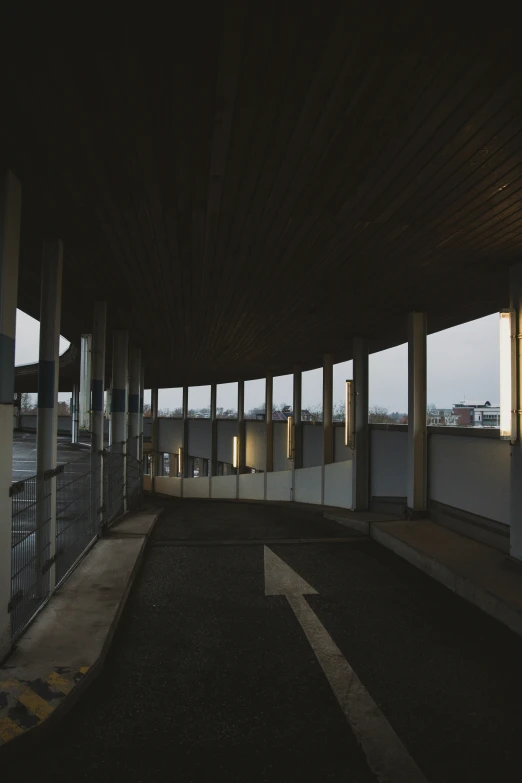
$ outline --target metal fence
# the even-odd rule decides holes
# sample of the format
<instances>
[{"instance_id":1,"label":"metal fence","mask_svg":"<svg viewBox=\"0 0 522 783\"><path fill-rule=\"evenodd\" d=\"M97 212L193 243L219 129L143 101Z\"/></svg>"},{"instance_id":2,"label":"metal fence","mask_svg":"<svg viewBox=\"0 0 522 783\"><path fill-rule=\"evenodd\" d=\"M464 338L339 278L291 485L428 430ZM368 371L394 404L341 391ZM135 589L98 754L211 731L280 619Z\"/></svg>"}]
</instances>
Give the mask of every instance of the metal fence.
<instances>
[{"instance_id":1,"label":"metal fence","mask_svg":"<svg viewBox=\"0 0 522 783\"><path fill-rule=\"evenodd\" d=\"M142 463L133 455L125 456L122 443L103 451L101 461L98 455L86 454L79 459L40 475L36 475L13 484L11 488L12 504L12 585L10 605L12 636L17 638L57 587L64 581L84 553L103 531L127 510L135 509L141 503ZM103 505L99 504L103 489Z\"/></svg>"}]
</instances>

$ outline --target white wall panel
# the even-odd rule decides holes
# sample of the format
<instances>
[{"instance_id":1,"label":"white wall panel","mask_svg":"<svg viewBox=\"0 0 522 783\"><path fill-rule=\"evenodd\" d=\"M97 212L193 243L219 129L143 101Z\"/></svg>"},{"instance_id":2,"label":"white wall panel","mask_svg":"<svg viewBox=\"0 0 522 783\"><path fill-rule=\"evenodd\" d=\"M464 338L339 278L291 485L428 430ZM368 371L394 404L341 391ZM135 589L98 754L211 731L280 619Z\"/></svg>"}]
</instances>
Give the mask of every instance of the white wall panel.
<instances>
[{"instance_id":1,"label":"white wall panel","mask_svg":"<svg viewBox=\"0 0 522 783\"><path fill-rule=\"evenodd\" d=\"M376 497L406 497L407 493L407 431L394 432L387 430L370 429L371 444L370 462L371 480L371 496Z\"/></svg>"},{"instance_id":2,"label":"white wall panel","mask_svg":"<svg viewBox=\"0 0 522 783\"><path fill-rule=\"evenodd\" d=\"M188 424L189 437L188 450L185 447L185 453L193 457L197 457L205 459L211 459L211 436L212 432L211 419L189 419Z\"/></svg>"},{"instance_id":3,"label":"white wall panel","mask_svg":"<svg viewBox=\"0 0 522 783\"><path fill-rule=\"evenodd\" d=\"M274 459L273 466L274 472L290 470L292 467L292 461L287 459L286 455L287 445L287 422L275 421L273 423L273 451Z\"/></svg>"},{"instance_id":4,"label":"white wall panel","mask_svg":"<svg viewBox=\"0 0 522 783\"><path fill-rule=\"evenodd\" d=\"M265 475L261 473L250 474L241 474L239 477L239 499L264 500L264 491Z\"/></svg>"},{"instance_id":5,"label":"white wall panel","mask_svg":"<svg viewBox=\"0 0 522 783\"><path fill-rule=\"evenodd\" d=\"M246 442L246 465L257 470L265 470L266 462L266 430L264 421L258 421L248 420L245 422Z\"/></svg>"},{"instance_id":6,"label":"white wall panel","mask_svg":"<svg viewBox=\"0 0 522 783\"><path fill-rule=\"evenodd\" d=\"M345 427L344 424L341 426L334 426L334 462L342 462L353 459L353 450L345 445Z\"/></svg>"},{"instance_id":7,"label":"white wall panel","mask_svg":"<svg viewBox=\"0 0 522 783\"><path fill-rule=\"evenodd\" d=\"M211 493L211 497L215 499L216 498L236 499L237 493L237 478L236 474L231 476L217 476L212 478Z\"/></svg>"},{"instance_id":8,"label":"white wall panel","mask_svg":"<svg viewBox=\"0 0 522 783\"><path fill-rule=\"evenodd\" d=\"M321 422L315 424L307 423L303 423L303 466L304 468L322 465L323 459L323 426Z\"/></svg>"},{"instance_id":9,"label":"white wall panel","mask_svg":"<svg viewBox=\"0 0 522 783\"><path fill-rule=\"evenodd\" d=\"M183 478L183 498L209 498L209 477L201 477L199 478Z\"/></svg>"},{"instance_id":10,"label":"white wall panel","mask_svg":"<svg viewBox=\"0 0 522 783\"><path fill-rule=\"evenodd\" d=\"M352 508L352 459L342 462L325 465L324 484L324 505L346 508Z\"/></svg>"},{"instance_id":11,"label":"white wall panel","mask_svg":"<svg viewBox=\"0 0 522 783\"><path fill-rule=\"evenodd\" d=\"M291 501L292 477L292 470L286 471L270 472L266 474L267 478L267 500L276 501L276 500L287 501Z\"/></svg>"},{"instance_id":12,"label":"white wall panel","mask_svg":"<svg viewBox=\"0 0 522 783\"><path fill-rule=\"evenodd\" d=\"M322 466L299 469L295 471L294 500L302 503L321 504L322 498Z\"/></svg>"},{"instance_id":13,"label":"white wall panel","mask_svg":"<svg viewBox=\"0 0 522 783\"><path fill-rule=\"evenodd\" d=\"M179 448L183 446L183 420L172 418L158 418L158 451L165 453L174 454L178 453Z\"/></svg>"},{"instance_id":14,"label":"white wall panel","mask_svg":"<svg viewBox=\"0 0 522 783\"><path fill-rule=\"evenodd\" d=\"M182 478L163 476L157 476L154 480L155 491L159 493L171 496L178 497L182 495ZM149 481L150 483L150 476Z\"/></svg>"}]
</instances>

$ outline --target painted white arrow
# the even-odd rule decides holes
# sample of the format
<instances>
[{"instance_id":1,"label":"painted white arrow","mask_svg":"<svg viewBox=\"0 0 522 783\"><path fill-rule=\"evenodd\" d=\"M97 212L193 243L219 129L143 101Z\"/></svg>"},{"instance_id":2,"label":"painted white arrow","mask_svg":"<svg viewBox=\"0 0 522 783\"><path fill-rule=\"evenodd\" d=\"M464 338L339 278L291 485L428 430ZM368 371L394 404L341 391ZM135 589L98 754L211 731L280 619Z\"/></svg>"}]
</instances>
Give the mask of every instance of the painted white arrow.
<instances>
[{"instance_id":1,"label":"painted white arrow","mask_svg":"<svg viewBox=\"0 0 522 783\"><path fill-rule=\"evenodd\" d=\"M366 756L369 767L381 783L427 783L426 779L385 717L355 673L304 597L309 594L317 594L316 590L311 586L269 548L264 546L265 596L283 595L287 598L350 725Z\"/></svg>"}]
</instances>

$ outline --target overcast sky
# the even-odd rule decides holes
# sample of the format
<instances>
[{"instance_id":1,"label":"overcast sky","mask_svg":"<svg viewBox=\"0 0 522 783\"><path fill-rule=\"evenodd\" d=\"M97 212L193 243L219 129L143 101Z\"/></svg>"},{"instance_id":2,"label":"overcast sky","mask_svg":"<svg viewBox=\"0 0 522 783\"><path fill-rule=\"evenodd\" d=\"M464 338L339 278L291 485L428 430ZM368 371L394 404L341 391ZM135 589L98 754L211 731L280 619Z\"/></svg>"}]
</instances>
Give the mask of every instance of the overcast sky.
<instances>
[{"instance_id":1,"label":"overcast sky","mask_svg":"<svg viewBox=\"0 0 522 783\"><path fill-rule=\"evenodd\" d=\"M465 398L469 400L489 400L494 404L499 403L499 356L498 313L428 337L428 402L445 409ZM403 345L370 356L370 405L379 405L391 411L405 412L407 408L407 346ZM39 322L18 310L16 341L16 364L23 364L38 361ZM303 408L322 402L322 369L303 373ZM352 377L352 362L345 362L334 366L334 402L342 402L344 398L344 381ZM245 411L263 403L265 391L264 379L245 383ZM292 403L292 375L274 378L274 404ZM237 384L231 383L218 386L218 407L237 409ZM192 387L189 391L189 408L209 407L210 402L210 386ZM170 389L159 392L159 408L172 408L181 407L181 389ZM67 348L68 342L61 337L60 353ZM59 399L69 399L70 393L61 393ZM150 403L150 391L145 396L145 401Z\"/></svg>"}]
</instances>

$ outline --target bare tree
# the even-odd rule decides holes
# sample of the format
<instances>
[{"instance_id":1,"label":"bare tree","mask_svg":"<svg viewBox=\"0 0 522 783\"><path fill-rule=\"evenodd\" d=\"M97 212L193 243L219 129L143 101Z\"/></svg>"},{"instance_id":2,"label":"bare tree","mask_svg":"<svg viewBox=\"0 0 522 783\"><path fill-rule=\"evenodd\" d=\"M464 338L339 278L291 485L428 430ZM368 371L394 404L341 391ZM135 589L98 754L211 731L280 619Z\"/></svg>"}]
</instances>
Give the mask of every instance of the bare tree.
<instances>
[{"instance_id":1,"label":"bare tree","mask_svg":"<svg viewBox=\"0 0 522 783\"><path fill-rule=\"evenodd\" d=\"M32 395L29 393L21 393L21 414L34 414L36 411L36 407L32 400Z\"/></svg>"},{"instance_id":2,"label":"bare tree","mask_svg":"<svg viewBox=\"0 0 522 783\"><path fill-rule=\"evenodd\" d=\"M387 408L375 405L369 409L369 417L368 419L370 423L393 423L395 420L390 416Z\"/></svg>"}]
</instances>

